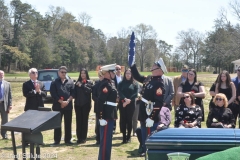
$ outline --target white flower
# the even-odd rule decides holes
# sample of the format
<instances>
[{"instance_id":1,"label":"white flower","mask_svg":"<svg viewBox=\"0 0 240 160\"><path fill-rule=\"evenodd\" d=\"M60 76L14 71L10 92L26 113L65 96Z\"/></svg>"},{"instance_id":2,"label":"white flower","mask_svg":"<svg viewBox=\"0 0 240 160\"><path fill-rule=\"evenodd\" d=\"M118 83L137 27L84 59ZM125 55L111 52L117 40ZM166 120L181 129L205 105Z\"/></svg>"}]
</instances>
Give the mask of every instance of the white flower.
<instances>
[{"instance_id":1,"label":"white flower","mask_svg":"<svg viewBox=\"0 0 240 160\"><path fill-rule=\"evenodd\" d=\"M218 120L214 118L213 117L213 122L216 123L218 122Z\"/></svg>"}]
</instances>

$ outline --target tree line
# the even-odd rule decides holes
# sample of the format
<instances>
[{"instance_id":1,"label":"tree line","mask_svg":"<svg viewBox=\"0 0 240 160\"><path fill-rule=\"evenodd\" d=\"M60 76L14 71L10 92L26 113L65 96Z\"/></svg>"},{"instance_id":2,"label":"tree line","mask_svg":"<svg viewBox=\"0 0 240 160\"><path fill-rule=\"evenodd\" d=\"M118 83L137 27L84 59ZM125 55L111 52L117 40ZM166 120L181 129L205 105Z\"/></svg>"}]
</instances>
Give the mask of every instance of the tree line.
<instances>
[{"instance_id":1,"label":"tree line","mask_svg":"<svg viewBox=\"0 0 240 160\"><path fill-rule=\"evenodd\" d=\"M83 67L89 70L95 70L97 66L112 63L116 63L127 67L130 34L134 30L136 38L136 62L142 72L148 69L159 57L163 58L167 67L175 67L178 71L184 63L199 71L205 70L207 66L215 67L215 70L225 69L232 71L232 61L240 58L239 50L240 44L240 28L239 24L232 24L227 18L227 10L223 9L219 10L219 16L214 21L214 30L202 33L193 29L187 29L178 32L177 39L180 45L174 46L161 39L158 39L155 29L150 25L142 23L135 26L131 26L127 29L123 28L118 32L117 36L107 37L102 31L89 25L92 17L85 12L82 12L76 17L62 7L58 7L50 6L48 12L43 16L28 3L23 3L19 0L12 0L9 7L3 0L0 0L0 68L8 72L15 70L23 71L27 70L31 67L42 68L57 68L62 65L68 66L70 71L78 71ZM237 0L229 1L230 10L231 14L235 16L238 21L240 21L240 4Z\"/></svg>"}]
</instances>

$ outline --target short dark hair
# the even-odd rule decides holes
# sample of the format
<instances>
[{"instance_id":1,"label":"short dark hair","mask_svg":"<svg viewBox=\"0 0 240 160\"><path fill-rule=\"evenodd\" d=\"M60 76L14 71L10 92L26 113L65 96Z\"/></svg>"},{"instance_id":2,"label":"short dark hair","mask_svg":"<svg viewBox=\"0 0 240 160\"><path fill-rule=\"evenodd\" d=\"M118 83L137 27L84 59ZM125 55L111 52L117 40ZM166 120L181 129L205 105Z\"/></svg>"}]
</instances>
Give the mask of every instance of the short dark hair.
<instances>
[{"instance_id":1,"label":"short dark hair","mask_svg":"<svg viewBox=\"0 0 240 160\"><path fill-rule=\"evenodd\" d=\"M60 66L59 68L59 72L62 68L63 69L67 71L67 67L65 66Z\"/></svg>"}]
</instances>

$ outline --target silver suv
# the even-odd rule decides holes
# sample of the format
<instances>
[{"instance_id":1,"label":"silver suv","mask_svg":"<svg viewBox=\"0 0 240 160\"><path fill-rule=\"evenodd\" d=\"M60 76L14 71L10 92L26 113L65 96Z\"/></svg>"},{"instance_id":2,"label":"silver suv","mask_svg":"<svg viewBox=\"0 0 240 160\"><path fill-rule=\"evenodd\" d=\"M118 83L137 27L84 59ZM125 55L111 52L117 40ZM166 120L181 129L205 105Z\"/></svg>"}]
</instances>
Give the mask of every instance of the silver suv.
<instances>
[{"instance_id":1,"label":"silver suv","mask_svg":"<svg viewBox=\"0 0 240 160\"><path fill-rule=\"evenodd\" d=\"M46 99L52 99L51 96L50 92L50 88L51 82L58 78L59 77L58 74L58 69L44 69L42 70L38 70L38 80L44 83L45 87L46 92L47 90L47 95L45 99L44 98L44 102ZM67 75L66 74L67 79L69 79L71 78Z\"/></svg>"}]
</instances>

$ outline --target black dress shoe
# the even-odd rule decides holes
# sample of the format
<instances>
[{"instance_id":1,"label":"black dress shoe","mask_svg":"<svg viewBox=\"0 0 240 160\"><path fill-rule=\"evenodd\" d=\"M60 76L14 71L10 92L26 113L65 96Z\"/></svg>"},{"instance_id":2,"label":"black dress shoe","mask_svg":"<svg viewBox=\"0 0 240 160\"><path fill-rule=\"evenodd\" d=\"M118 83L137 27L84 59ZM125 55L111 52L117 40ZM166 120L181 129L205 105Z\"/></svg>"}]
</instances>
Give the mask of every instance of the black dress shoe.
<instances>
[{"instance_id":1,"label":"black dress shoe","mask_svg":"<svg viewBox=\"0 0 240 160\"><path fill-rule=\"evenodd\" d=\"M64 143L68 145L73 145L74 143L70 141Z\"/></svg>"},{"instance_id":2,"label":"black dress shoe","mask_svg":"<svg viewBox=\"0 0 240 160\"><path fill-rule=\"evenodd\" d=\"M131 138L127 140L126 139L126 143L131 143Z\"/></svg>"},{"instance_id":3,"label":"black dress shoe","mask_svg":"<svg viewBox=\"0 0 240 160\"><path fill-rule=\"evenodd\" d=\"M78 140L77 142L78 144L82 144L86 143L86 140Z\"/></svg>"},{"instance_id":4,"label":"black dress shoe","mask_svg":"<svg viewBox=\"0 0 240 160\"><path fill-rule=\"evenodd\" d=\"M54 142L54 143L49 146L56 146L60 144L59 142Z\"/></svg>"}]
</instances>

